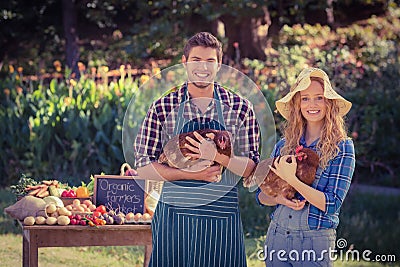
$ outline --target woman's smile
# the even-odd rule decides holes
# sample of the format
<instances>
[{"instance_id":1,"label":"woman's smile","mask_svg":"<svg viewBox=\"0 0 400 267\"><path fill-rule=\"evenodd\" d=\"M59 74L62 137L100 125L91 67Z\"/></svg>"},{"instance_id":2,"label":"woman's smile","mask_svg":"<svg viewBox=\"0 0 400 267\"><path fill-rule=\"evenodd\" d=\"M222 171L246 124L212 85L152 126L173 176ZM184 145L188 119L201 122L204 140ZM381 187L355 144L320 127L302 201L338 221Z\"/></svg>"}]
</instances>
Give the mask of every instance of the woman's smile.
<instances>
[{"instance_id":1,"label":"woman's smile","mask_svg":"<svg viewBox=\"0 0 400 267\"><path fill-rule=\"evenodd\" d=\"M307 89L300 92L300 106L301 112L304 118L309 122L321 122L325 118L326 112L326 106L325 99L323 95L324 91L322 85L315 81L312 81L310 85Z\"/></svg>"},{"instance_id":2,"label":"woman's smile","mask_svg":"<svg viewBox=\"0 0 400 267\"><path fill-rule=\"evenodd\" d=\"M307 112L310 114L315 115L313 114L317 114L321 111L319 110L308 110Z\"/></svg>"}]
</instances>

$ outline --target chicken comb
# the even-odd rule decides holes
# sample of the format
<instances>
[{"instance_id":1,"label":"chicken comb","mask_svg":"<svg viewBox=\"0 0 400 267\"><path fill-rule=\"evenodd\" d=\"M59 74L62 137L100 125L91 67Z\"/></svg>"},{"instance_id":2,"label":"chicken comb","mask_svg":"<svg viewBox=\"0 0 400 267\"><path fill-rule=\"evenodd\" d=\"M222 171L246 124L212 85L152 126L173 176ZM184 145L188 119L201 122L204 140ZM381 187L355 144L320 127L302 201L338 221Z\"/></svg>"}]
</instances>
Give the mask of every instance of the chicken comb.
<instances>
[{"instance_id":1,"label":"chicken comb","mask_svg":"<svg viewBox=\"0 0 400 267\"><path fill-rule=\"evenodd\" d=\"M302 147L304 146L300 145L296 147L295 152L297 154L304 148Z\"/></svg>"}]
</instances>

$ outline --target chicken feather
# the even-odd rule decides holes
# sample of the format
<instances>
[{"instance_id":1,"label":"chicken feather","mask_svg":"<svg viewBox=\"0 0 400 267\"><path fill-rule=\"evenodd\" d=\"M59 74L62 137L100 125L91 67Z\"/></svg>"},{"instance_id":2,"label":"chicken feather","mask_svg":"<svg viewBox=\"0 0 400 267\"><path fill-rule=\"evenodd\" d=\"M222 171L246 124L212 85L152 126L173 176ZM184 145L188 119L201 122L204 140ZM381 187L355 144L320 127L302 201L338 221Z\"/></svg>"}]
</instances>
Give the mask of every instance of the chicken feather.
<instances>
[{"instance_id":1,"label":"chicken feather","mask_svg":"<svg viewBox=\"0 0 400 267\"><path fill-rule=\"evenodd\" d=\"M159 163L166 164L171 167L182 169L188 168L198 163L201 159L193 159L187 154L194 153L187 148L186 149L185 143L190 145L190 141L186 140L187 135L193 139L198 141L194 135L194 130L193 132L182 133L175 136L168 141L164 147L163 151L158 160ZM230 158L232 154L231 135L229 132L225 131L209 129L203 129L197 130L195 132L199 133L202 137L206 139L210 139L206 134L213 133L215 138L212 140L214 143L218 152L218 153L226 155Z\"/></svg>"}]
</instances>

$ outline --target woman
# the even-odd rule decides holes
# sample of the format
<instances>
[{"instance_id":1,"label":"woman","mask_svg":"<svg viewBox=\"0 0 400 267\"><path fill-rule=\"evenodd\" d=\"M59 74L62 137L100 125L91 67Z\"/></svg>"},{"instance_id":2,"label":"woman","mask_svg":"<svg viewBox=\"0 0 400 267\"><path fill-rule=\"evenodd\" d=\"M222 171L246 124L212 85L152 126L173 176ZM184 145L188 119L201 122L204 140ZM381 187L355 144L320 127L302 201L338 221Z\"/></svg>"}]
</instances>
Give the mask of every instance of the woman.
<instances>
[{"instance_id":1,"label":"woman","mask_svg":"<svg viewBox=\"0 0 400 267\"><path fill-rule=\"evenodd\" d=\"M279 157L275 161L275 167L269 168L296 189L298 193L297 199L289 200L281 196L270 197L258 190L256 198L260 205L276 206L275 210L271 216L272 220L268 229L264 252L267 266L333 266L331 260L335 246L336 231L339 221L339 211L349 189L355 165L355 156L353 142L347 136L343 116L347 114L351 107L351 103L334 91L327 75L323 70L315 68L307 68L302 71L288 94L276 102L277 110L286 120L283 130L284 137L275 145L272 157ZM320 160L314 183L310 186L303 183L295 176L297 163L293 155L298 145L313 149L319 154ZM292 159L291 163L287 162L288 157Z\"/></svg>"}]
</instances>

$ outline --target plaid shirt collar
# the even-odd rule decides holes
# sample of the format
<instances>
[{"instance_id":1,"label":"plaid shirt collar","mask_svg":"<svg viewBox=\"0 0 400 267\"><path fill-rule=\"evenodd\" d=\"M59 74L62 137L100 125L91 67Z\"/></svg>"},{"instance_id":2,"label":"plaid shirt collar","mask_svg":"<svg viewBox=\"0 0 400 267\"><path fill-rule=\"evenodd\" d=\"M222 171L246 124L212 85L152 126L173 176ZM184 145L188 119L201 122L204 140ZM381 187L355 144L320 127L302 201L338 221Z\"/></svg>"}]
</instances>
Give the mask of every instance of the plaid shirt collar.
<instances>
[{"instance_id":1,"label":"plaid shirt collar","mask_svg":"<svg viewBox=\"0 0 400 267\"><path fill-rule=\"evenodd\" d=\"M311 143L311 144L307 146L307 144L305 138L305 134L303 134L300 139L298 143L304 147L306 147L314 150L315 152L317 148L317 144L320 138L318 138Z\"/></svg>"},{"instance_id":2,"label":"plaid shirt collar","mask_svg":"<svg viewBox=\"0 0 400 267\"><path fill-rule=\"evenodd\" d=\"M221 85L216 82L214 82L214 88L218 95L218 98L226 104L230 106L230 102L226 100L228 100L228 93L225 91L228 89L224 89ZM185 82L178 90L178 103L180 103L181 102L183 97L185 96L188 101L188 99L192 99L194 98L190 95L188 90L186 90L187 88L187 82Z\"/></svg>"},{"instance_id":3,"label":"plaid shirt collar","mask_svg":"<svg viewBox=\"0 0 400 267\"><path fill-rule=\"evenodd\" d=\"M193 99L193 97L192 97L187 89L187 82L186 82L178 89L177 93L177 97L178 103L181 103L183 98L185 97L186 101L184 110L187 115L186 111L187 112L189 112L193 114L199 113L200 111L195 105L191 105L190 103ZM216 82L214 82L214 88L213 93L216 92L217 94L217 98L214 94L213 97L214 100L218 98L222 105L221 104L223 110L225 106L230 108L232 105L229 100L228 92L220 85ZM211 102L204 113L205 114L209 112L214 112L215 108L215 106Z\"/></svg>"}]
</instances>

